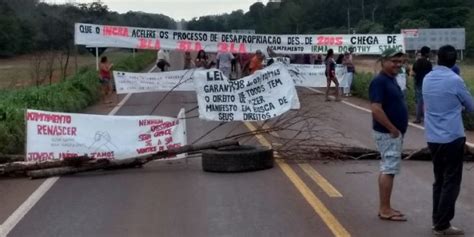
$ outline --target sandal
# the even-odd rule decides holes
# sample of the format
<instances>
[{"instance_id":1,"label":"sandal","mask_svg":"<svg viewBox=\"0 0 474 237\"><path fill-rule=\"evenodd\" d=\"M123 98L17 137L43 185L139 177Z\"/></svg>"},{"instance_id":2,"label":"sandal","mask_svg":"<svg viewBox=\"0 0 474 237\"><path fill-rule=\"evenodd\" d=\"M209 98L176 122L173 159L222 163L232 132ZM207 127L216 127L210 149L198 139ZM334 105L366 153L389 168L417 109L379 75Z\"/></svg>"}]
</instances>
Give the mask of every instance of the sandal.
<instances>
[{"instance_id":1,"label":"sandal","mask_svg":"<svg viewBox=\"0 0 474 237\"><path fill-rule=\"evenodd\" d=\"M399 221L403 222L408 220L407 219L404 215L400 213L401 214L393 214L389 216L383 216L380 214L378 214L379 219L389 221Z\"/></svg>"}]
</instances>

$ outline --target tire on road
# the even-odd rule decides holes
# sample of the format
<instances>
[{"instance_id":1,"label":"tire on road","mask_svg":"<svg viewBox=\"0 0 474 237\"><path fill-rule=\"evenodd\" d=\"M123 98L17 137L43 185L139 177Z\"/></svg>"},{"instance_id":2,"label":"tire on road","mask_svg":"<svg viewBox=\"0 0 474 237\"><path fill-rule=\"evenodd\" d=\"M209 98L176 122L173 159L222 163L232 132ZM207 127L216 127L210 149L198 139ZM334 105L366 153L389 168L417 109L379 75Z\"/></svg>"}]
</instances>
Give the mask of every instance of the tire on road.
<instances>
[{"instance_id":1,"label":"tire on road","mask_svg":"<svg viewBox=\"0 0 474 237\"><path fill-rule=\"evenodd\" d=\"M272 168L274 165L273 150L268 148L244 145L208 150L202 151L202 167L204 171L211 172L240 172L262 170Z\"/></svg>"}]
</instances>

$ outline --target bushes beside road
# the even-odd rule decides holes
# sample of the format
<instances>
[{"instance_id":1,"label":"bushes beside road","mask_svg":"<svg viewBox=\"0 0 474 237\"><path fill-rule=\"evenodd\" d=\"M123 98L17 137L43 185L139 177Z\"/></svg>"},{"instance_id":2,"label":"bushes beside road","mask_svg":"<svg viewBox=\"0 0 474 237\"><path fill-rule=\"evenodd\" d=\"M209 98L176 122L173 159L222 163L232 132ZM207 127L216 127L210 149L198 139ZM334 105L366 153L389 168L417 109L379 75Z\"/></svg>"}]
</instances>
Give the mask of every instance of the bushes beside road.
<instances>
[{"instance_id":1,"label":"bushes beside road","mask_svg":"<svg viewBox=\"0 0 474 237\"><path fill-rule=\"evenodd\" d=\"M353 88L353 94L358 97L369 100L368 96L369 94L369 87L370 83L374 76L372 73L364 72L359 72L361 73L356 73L352 84ZM415 95L412 81L408 81L407 98L407 102L409 114L415 115ZM474 114L463 114L464 125L467 130L474 130ZM472 80L465 80L468 87L474 96L474 83L472 83Z\"/></svg>"},{"instance_id":2,"label":"bushes beside road","mask_svg":"<svg viewBox=\"0 0 474 237\"><path fill-rule=\"evenodd\" d=\"M15 91L0 91L0 154L20 154L24 152L25 148L26 136L24 116L26 109L33 109L62 112L79 112L100 99L100 86L95 68L82 68L74 75L68 78L63 82L45 86L33 87ZM137 54L135 58L130 56L120 61L114 63L114 70L134 72L142 70L153 62L155 58L155 53L151 51Z\"/></svg>"}]
</instances>

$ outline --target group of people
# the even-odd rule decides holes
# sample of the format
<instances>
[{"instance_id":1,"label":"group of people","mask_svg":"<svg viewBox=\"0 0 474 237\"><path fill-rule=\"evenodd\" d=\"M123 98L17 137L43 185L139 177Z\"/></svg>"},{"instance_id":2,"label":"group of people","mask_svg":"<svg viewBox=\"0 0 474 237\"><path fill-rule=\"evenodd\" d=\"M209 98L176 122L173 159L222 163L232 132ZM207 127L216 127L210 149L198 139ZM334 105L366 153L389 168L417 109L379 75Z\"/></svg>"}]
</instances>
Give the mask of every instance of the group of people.
<instances>
[{"instance_id":1,"label":"group of people","mask_svg":"<svg viewBox=\"0 0 474 237\"><path fill-rule=\"evenodd\" d=\"M430 48L426 47L422 48L420 57L413 66L417 104L422 102L421 109L424 114L425 137L432 156L434 179L433 189L432 230L435 235L464 235L463 230L455 227L450 223L454 216L456 200L460 192L463 166L463 155L466 141L462 118L462 111L474 112L474 101L462 78L453 70L458 56L456 50L453 46L447 45L440 48L437 53L437 66L433 67L429 61ZM397 82L397 77L400 73L406 57L403 52L390 48L382 53L381 62L382 70L371 82L369 88L369 95L373 120L373 137L381 156L380 169L380 174L378 179L380 204L378 215L380 219L394 221L406 221L407 217L400 211L393 208L390 202L394 178L400 171L403 138L408 126L408 111L402 89Z\"/></svg>"}]
</instances>

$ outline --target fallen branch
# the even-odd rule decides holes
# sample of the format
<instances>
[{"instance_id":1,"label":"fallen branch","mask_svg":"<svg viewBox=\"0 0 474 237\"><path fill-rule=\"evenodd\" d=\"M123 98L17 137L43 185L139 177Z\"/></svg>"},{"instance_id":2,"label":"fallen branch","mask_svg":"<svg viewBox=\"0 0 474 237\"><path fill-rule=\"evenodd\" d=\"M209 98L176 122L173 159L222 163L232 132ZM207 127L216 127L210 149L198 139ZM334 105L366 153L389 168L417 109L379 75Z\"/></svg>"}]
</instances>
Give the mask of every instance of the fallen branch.
<instances>
[{"instance_id":1,"label":"fallen branch","mask_svg":"<svg viewBox=\"0 0 474 237\"><path fill-rule=\"evenodd\" d=\"M27 171L35 170L52 168L66 166L79 166L93 159L86 156L77 157L69 158L62 160L54 160L39 162L30 162L32 161L26 162L23 161L19 162L15 162L3 164L0 165L0 175L17 176L25 175Z\"/></svg>"},{"instance_id":2,"label":"fallen branch","mask_svg":"<svg viewBox=\"0 0 474 237\"><path fill-rule=\"evenodd\" d=\"M238 146L239 142L235 140L223 140L221 141L215 141L206 143L186 145L178 148L173 148L168 150L155 153L155 154L142 157L119 160L110 160L104 159L94 160L84 163L79 166L74 166L58 167L28 171L26 175L33 179L64 175L74 174L80 172L84 172L105 169L109 170L112 169L119 169L140 167L151 161L162 159L178 155L179 154L209 149L215 149L228 146Z\"/></svg>"}]
</instances>

